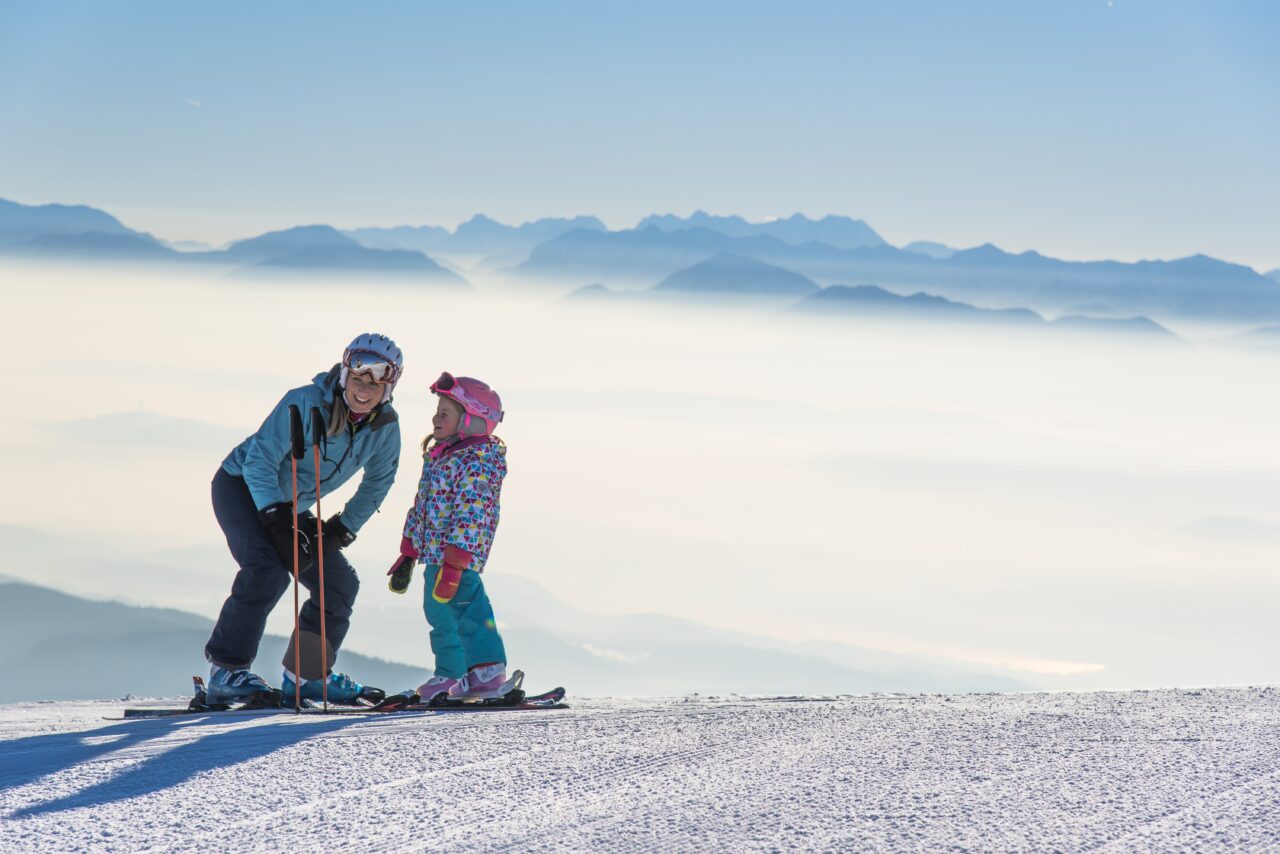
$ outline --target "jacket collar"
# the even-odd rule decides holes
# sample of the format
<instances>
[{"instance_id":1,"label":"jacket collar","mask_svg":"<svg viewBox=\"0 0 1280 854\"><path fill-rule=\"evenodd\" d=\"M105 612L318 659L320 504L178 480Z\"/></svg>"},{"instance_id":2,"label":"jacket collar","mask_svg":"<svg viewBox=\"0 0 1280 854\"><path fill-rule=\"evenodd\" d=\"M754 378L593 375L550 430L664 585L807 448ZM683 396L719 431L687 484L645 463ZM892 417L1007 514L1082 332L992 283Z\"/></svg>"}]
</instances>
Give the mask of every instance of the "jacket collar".
<instances>
[{"instance_id":1,"label":"jacket collar","mask_svg":"<svg viewBox=\"0 0 1280 854\"><path fill-rule=\"evenodd\" d=\"M481 444L488 444L494 437L487 435L470 436L447 444L437 444L428 452L431 460L438 460L466 448Z\"/></svg>"}]
</instances>

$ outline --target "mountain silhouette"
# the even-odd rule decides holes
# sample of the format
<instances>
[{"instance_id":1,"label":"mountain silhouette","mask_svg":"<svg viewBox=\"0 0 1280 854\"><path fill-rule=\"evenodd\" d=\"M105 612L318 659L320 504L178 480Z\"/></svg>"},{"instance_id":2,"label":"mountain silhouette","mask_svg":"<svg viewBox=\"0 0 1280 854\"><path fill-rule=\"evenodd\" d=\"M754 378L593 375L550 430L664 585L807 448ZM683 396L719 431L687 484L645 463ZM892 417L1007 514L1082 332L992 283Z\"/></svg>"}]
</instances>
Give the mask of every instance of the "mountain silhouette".
<instances>
[{"instance_id":1,"label":"mountain silhouette","mask_svg":"<svg viewBox=\"0 0 1280 854\"><path fill-rule=\"evenodd\" d=\"M112 235L134 235L140 237L147 236L129 229L112 216L98 209L79 205L70 206L58 204L31 206L0 199L0 245L21 243L53 235L76 235L88 233L98 233Z\"/></svg>"},{"instance_id":2,"label":"mountain silhouette","mask_svg":"<svg viewBox=\"0 0 1280 854\"><path fill-rule=\"evenodd\" d=\"M634 291L619 292L613 290L600 283L593 283L576 289L564 298L576 302L597 302L622 298L633 298L642 294L642 292Z\"/></svg>"},{"instance_id":3,"label":"mountain silhouette","mask_svg":"<svg viewBox=\"0 0 1280 854\"><path fill-rule=\"evenodd\" d=\"M389 228L369 227L344 230L343 234L370 248L381 249L402 249L426 253L437 248L449 238L451 233L445 228L437 226L398 226Z\"/></svg>"},{"instance_id":4,"label":"mountain silhouette","mask_svg":"<svg viewBox=\"0 0 1280 854\"><path fill-rule=\"evenodd\" d=\"M1022 306L1050 314L1074 313L1075 306L1101 303L1115 316L1140 315L1178 318L1234 320L1280 319L1280 286L1249 268L1200 255L1169 261L1118 262L1112 261L1076 262L1051 258L1032 251L1012 255L989 243L939 259L885 245L846 250L816 241L795 246L771 237L733 237L701 228L667 232L653 226L642 230L588 235L575 231L534 247L527 261L509 271L512 276L576 285L594 282L625 284L661 278L721 251L759 260L803 275L821 285L851 281L874 282L894 292L922 291L969 303Z\"/></svg>"},{"instance_id":5,"label":"mountain silhouette","mask_svg":"<svg viewBox=\"0 0 1280 854\"><path fill-rule=\"evenodd\" d=\"M344 233L370 248L428 250L442 257L481 258L481 268L508 266L522 262L534 246L572 230L605 231L605 225L595 216L580 216L572 218L544 218L514 226L507 225L482 214L477 214L453 231L434 226L383 228L364 228L349 230Z\"/></svg>"},{"instance_id":6,"label":"mountain silhouette","mask_svg":"<svg viewBox=\"0 0 1280 854\"><path fill-rule=\"evenodd\" d=\"M478 215L460 225L454 234L441 247L442 252L457 256L480 257L480 268L491 270L516 264L526 259L533 248L539 244L574 230L601 232L606 230L604 224L595 216L580 216L572 218L544 218L513 227L498 222L482 215Z\"/></svg>"},{"instance_id":7,"label":"mountain silhouette","mask_svg":"<svg viewBox=\"0 0 1280 854\"><path fill-rule=\"evenodd\" d=\"M56 233L42 235L4 248L12 254L49 257L84 259L141 260L179 260L179 253L163 245L148 235L131 233L83 232L74 234Z\"/></svg>"},{"instance_id":8,"label":"mountain silhouette","mask_svg":"<svg viewBox=\"0 0 1280 854\"><path fill-rule=\"evenodd\" d=\"M597 615L575 609L552 596L533 581L505 575L496 584L505 600L503 633L510 649L519 650L520 666L585 694L667 694L688 691L912 691L1025 690L1030 686L1008 676L886 651L827 643L819 649L706 626L691 621L654 614ZM6 677L0 685L0 702L178 695L191 691L190 676L208 673L202 654L213 621L184 611L86 599L23 582L0 580L0 670ZM395 691L418 685L429 673L429 668L390 662L343 649L336 666L364 683ZM383 613L405 637L407 655L429 662L420 612L407 607ZM289 646L285 636L265 636L254 669L271 683L279 679L280 661Z\"/></svg>"},{"instance_id":9,"label":"mountain silhouette","mask_svg":"<svg viewBox=\"0 0 1280 854\"><path fill-rule=\"evenodd\" d=\"M346 235L327 226L303 226L242 241L221 252L171 252L151 236L131 230L105 212L82 206L29 206L0 199L0 251L13 255L231 264L261 271L378 273L456 285L466 282L418 250L430 243L441 255L457 254L516 279L573 287L591 284L646 286L724 252L791 271L819 285L872 281L892 292L923 292L970 304L1021 306L1049 315L1079 314L1083 305L1115 319L1137 316L1242 322L1280 322L1280 270L1263 275L1248 267L1200 255L1166 261L1064 261L1033 252L1007 253L991 243L955 252L940 244L918 242L901 249L886 244L863 222L838 216L814 221L800 215L767 223L750 223L737 216L713 216L700 211L685 219L670 215L647 217L638 228L610 233L596 217L547 218L511 227L479 214L450 234L437 228L356 229Z\"/></svg>"},{"instance_id":10,"label":"mountain silhouette","mask_svg":"<svg viewBox=\"0 0 1280 854\"><path fill-rule=\"evenodd\" d=\"M1112 318L1101 318L1073 315L1056 318L1052 322L1055 327L1075 331L1108 333L1117 332L1182 341L1175 333L1146 317Z\"/></svg>"},{"instance_id":11,"label":"mountain silhouette","mask_svg":"<svg viewBox=\"0 0 1280 854\"><path fill-rule=\"evenodd\" d=\"M927 241L915 241L900 247L905 251L937 259L949 258L958 250L940 243Z\"/></svg>"},{"instance_id":12,"label":"mountain silhouette","mask_svg":"<svg viewBox=\"0 0 1280 854\"><path fill-rule=\"evenodd\" d=\"M1117 318L1097 318L1073 315L1049 321L1033 311L1023 308L987 309L920 292L905 296L892 293L880 287L868 285L854 286L832 285L807 297L791 307L793 312L831 316L854 316L908 320L944 321L994 324L1027 328L1045 328L1057 331L1111 334L1122 333L1164 338L1171 342L1183 340L1166 328L1145 317Z\"/></svg>"},{"instance_id":13,"label":"mountain silhouette","mask_svg":"<svg viewBox=\"0 0 1280 854\"><path fill-rule=\"evenodd\" d=\"M1046 322L1043 317L1027 309L984 309L921 292L906 296L897 295L877 286L867 285L853 286L833 285L808 296L792 307L792 311L825 315L858 314L866 316L953 320L958 320L1028 326L1043 326Z\"/></svg>"},{"instance_id":14,"label":"mountain silhouette","mask_svg":"<svg viewBox=\"0 0 1280 854\"><path fill-rule=\"evenodd\" d=\"M0 252L20 256L82 259L145 260L166 260L177 254L148 234L129 229L112 216L96 208L55 204L31 206L0 199Z\"/></svg>"},{"instance_id":15,"label":"mountain silhouette","mask_svg":"<svg viewBox=\"0 0 1280 854\"><path fill-rule=\"evenodd\" d=\"M791 271L753 259L725 252L720 252L693 266L671 274L652 288L653 292L710 295L781 296L797 297L813 293L819 289L817 285L805 277Z\"/></svg>"},{"instance_id":16,"label":"mountain silhouette","mask_svg":"<svg viewBox=\"0 0 1280 854\"><path fill-rule=\"evenodd\" d=\"M440 284L464 286L466 281L418 251L371 249L328 225L309 225L265 234L235 243L221 252L202 253L205 260L249 265L252 269L264 271L353 271L387 274L406 275Z\"/></svg>"},{"instance_id":17,"label":"mountain silhouette","mask_svg":"<svg viewBox=\"0 0 1280 854\"><path fill-rule=\"evenodd\" d=\"M328 225L309 225L295 227L284 230L265 233L259 236L235 242L226 249L216 254L226 258L244 261L260 261L285 254L305 251L318 248L367 248Z\"/></svg>"},{"instance_id":18,"label":"mountain silhouette","mask_svg":"<svg viewBox=\"0 0 1280 854\"><path fill-rule=\"evenodd\" d=\"M705 228L667 231L651 226L643 229L618 232L600 232L577 229L540 244L533 249L527 260L509 271L515 275L578 284L625 281L649 283L696 264L722 251L759 260L785 252L787 244L773 237L734 238Z\"/></svg>"},{"instance_id":19,"label":"mountain silhouette","mask_svg":"<svg viewBox=\"0 0 1280 854\"><path fill-rule=\"evenodd\" d=\"M197 615L171 609L129 606L118 602L91 601L22 582L0 581L0 670L6 677L0 684L0 703L36 700L111 698L130 693L141 696L173 696L191 692L191 675L208 675L202 652L212 628L212 621ZM426 675L422 669L388 662L343 650L339 656L339 666L366 683L396 690L419 683ZM261 674L270 680L278 676L278 664L289 642L285 637L267 635L263 640L259 662Z\"/></svg>"},{"instance_id":20,"label":"mountain silhouette","mask_svg":"<svg viewBox=\"0 0 1280 854\"><path fill-rule=\"evenodd\" d=\"M753 224L738 216L715 216L699 210L686 219L671 215L653 215L646 217L636 226L636 231L655 227L667 232L699 228L734 237L770 236L793 245L817 242L840 248L860 248L884 245L885 241L865 222L840 216L827 216L819 220L813 220L799 213L787 218Z\"/></svg>"},{"instance_id":21,"label":"mountain silhouette","mask_svg":"<svg viewBox=\"0 0 1280 854\"><path fill-rule=\"evenodd\" d=\"M12 255L92 260L167 261L184 263L223 264L247 267L263 271L354 272L408 276L438 284L465 286L465 281L419 252L371 249L325 225L304 226L269 233L235 243L223 251L177 252L147 234L130 230L109 214L90 207L57 205L29 206L0 199L0 250Z\"/></svg>"},{"instance_id":22,"label":"mountain silhouette","mask_svg":"<svg viewBox=\"0 0 1280 854\"><path fill-rule=\"evenodd\" d=\"M507 225L478 213L467 221L459 225L449 242L451 251L472 251L484 248L491 241L515 238L536 242L541 242L576 229L604 231L605 225L595 216L581 216L570 218L544 218L514 226Z\"/></svg>"}]
</instances>

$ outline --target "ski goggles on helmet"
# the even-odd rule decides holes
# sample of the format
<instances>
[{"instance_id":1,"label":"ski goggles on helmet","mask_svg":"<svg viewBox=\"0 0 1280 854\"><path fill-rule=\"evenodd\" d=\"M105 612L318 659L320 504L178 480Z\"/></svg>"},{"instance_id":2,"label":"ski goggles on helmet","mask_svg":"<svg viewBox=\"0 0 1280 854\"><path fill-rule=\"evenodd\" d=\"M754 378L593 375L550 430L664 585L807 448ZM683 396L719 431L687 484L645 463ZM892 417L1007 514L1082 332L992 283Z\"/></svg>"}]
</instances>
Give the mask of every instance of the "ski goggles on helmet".
<instances>
[{"instance_id":1,"label":"ski goggles on helmet","mask_svg":"<svg viewBox=\"0 0 1280 854\"><path fill-rule=\"evenodd\" d=\"M451 373L445 372L430 386L430 392L440 394L451 398L462 404L465 410L482 418L501 421L503 414L500 410L495 409L467 392L466 388Z\"/></svg>"},{"instance_id":2,"label":"ski goggles on helmet","mask_svg":"<svg viewBox=\"0 0 1280 854\"><path fill-rule=\"evenodd\" d=\"M351 350L344 355L343 364L350 374L368 374L374 381L393 383L398 379L399 369L392 363L387 361L385 356L375 352L366 350Z\"/></svg>"}]
</instances>

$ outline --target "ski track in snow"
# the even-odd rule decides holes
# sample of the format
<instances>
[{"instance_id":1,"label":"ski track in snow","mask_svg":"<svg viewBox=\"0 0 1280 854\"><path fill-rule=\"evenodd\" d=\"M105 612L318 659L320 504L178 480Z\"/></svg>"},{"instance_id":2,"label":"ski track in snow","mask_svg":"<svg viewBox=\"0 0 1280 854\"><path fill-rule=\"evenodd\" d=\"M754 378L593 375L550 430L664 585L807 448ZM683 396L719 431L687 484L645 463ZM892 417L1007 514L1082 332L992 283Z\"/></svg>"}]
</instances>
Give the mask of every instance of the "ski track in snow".
<instances>
[{"instance_id":1,"label":"ski track in snow","mask_svg":"<svg viewBox=\"0 0 1280 854\"><path fill-rule=\"evenodd\" d=\"M1129 851L1280 849L1280 689L1258 688L1119 693L791 698L692 697L679 699L577 700L565 711L374 716L198 716L116 722L101 719L121 712L122 702L41 703L0 706L0 850L304 850L345 843L370 851L453 849L492 851L596 850Z\"/></svg>"}]
</instances>

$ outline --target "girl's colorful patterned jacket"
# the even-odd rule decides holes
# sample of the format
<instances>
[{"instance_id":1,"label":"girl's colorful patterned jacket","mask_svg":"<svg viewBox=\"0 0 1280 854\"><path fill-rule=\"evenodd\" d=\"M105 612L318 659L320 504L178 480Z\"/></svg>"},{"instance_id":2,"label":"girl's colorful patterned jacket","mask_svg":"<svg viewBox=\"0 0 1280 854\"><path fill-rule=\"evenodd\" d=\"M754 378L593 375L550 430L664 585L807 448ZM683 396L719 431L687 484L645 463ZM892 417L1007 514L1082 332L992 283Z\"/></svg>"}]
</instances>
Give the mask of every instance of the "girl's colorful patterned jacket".
<instances>
[{"instance_id":1,"label":"girl's colorful patterned jacket","mask_svg":"<svg viewBox=\"0 0 1280 854\"><path fill-rule=\"evenodd\" d=\"M442 564L444 546L451 545L469 552L474 557L470 568L482 572L490 551L499 518L499 500L501 485L507 472L505 443L495 436L468 437L449 446L435 446L424 458L422 474L414 505L407 515L403 535L410 540L422 563L437 565Z\"/></svg>"}]
</instances>

